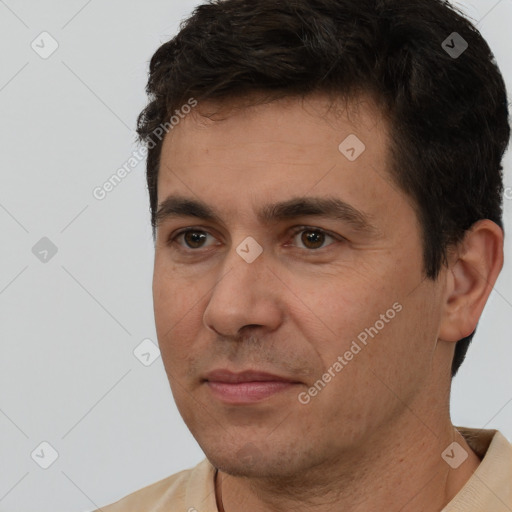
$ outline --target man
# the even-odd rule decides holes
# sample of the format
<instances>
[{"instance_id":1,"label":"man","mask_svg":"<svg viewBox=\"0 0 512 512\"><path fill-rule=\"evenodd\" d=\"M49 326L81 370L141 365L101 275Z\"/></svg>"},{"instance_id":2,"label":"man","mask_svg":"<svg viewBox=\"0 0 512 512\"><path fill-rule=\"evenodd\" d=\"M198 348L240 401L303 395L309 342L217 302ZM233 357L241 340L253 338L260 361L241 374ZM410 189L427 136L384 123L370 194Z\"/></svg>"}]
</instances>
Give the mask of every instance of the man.
<instances>
[{"instance_id":1,"label":"man","mask_svg":"<svg viewBox=\"0 0 512 512\"><path fill-rule=\"evenodd\" d=\"M150 103L139 117L138 133L148 148L147 175L155 240L154 303L157 332L164 365L179 412L207 457L196 467L179 472L102 509L106 512L325 511L505 512L512 510L512 446L500 432L452 426L449 408L450 384L462 361L503 263L502 184L501 163L510 135L505 85L488 46L470 22L441 0L221 0L198 7L175 38L161 46L151 60L148 88Z\"/></svg>"}]
</instances>

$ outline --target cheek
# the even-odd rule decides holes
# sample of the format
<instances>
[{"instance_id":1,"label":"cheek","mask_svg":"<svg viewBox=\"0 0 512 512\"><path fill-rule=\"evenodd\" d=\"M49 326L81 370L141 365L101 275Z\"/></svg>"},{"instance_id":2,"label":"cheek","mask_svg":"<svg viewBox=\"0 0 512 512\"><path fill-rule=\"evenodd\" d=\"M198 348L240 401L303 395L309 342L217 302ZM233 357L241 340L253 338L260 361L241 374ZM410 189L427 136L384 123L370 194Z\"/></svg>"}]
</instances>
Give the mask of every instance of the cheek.
<instances>
[{"instance_id":1,"label":"cheek","mask_svg":"<svg viewBox=\"0 0 512 512\"><path fill-rule=\"evenodd\" d=\"M345 343L355 337L366 328L372 326L379 319L379 315L391 308L398 295L388 289L374 285L379 279L365 280L347 279L332 276L332 278L324 281L321 286L311 286L311 283L304 281L298 284L298 288L304 291L302 302L298 302L297 307L302 309L301 314L296 313L296 317L303 318L301 322L305 331L312 334L319 329L324 332L327 337L337 341L338 348L342 349Z\"/></svg>"},{"instance_id":2,"label":"cheek","mask_svg":"<svg viewBox=\"0 0 512 512\"><path fill-rule=\"evenodd\" d=\"M294 317L300 324L299 329L318 357L324 372L330 371L336 375L330 386L330 392L325 394L324 398L336 401L349 395L356 412L365 403L372 402L376 397L376 389L380 385L374 374L382 374L392 378L398 374L408 373L409 369L402 368L407 351L411 348L410 339L416 328L412 319L406 317L410 315L411 304L403 299L405 295L389 277L361 277L353 274L350 279L331 279L321 287L313 288L304 281L302 285L307 291L300 311L294 311ZM379 286L374 283L388 283Z\"/></svg>"},{"instance_id":3,"label":"cheek","mask_svg":"<svg viewBox=\"0 0 512 512\"><path fill-rule=\"evenodd\" d=\"M196 335L194 329L201 324L201 319L196 316L200 314L201 303L199 300L202 295L196 288L198 284L193 284L192 280L177 277L167 270L163 270L161 266L155 265L153 284L153 303L156 329L163 360L166 365L171 364L174 368L179 364L183 365L186 360L190 343Z\"/></svg>"},{"instance_id":4,"label":"cheek","mask_svg":"<svg viewBox=\"0 0 512 512\"><path fill-rule=\"evenodd\" d=\"M157 257L155 260L152 288L153 292L153 301L155 316L157 327L170 329L185 319L188 313L193 311L202 295L204 295L200 282L192 276L181 276L177 268L173 265L166 263L163 257Z\"/></svg>"}]
</instances>

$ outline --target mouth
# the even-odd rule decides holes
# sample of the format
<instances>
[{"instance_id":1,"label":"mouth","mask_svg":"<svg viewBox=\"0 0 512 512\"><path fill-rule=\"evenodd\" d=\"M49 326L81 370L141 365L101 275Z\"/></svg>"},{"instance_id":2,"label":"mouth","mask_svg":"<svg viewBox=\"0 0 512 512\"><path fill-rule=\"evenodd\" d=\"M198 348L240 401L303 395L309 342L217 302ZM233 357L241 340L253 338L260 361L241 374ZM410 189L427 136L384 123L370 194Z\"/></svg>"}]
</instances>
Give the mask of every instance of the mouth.
<instances>
[{"instance_id":1,"label":"mouth","mask_svg":"<svg viewBox=\"0 0 512 512\"><path fill-rule=\"evenodd\" d=\"M204 382L208 387L214 397L227 404L238 404L238 405L255 403L291 389L301 383L290 378L259 371L249 370L241 372L235 373L225 369L211 371L206 375Z\"/></svg>"}]
</instances>

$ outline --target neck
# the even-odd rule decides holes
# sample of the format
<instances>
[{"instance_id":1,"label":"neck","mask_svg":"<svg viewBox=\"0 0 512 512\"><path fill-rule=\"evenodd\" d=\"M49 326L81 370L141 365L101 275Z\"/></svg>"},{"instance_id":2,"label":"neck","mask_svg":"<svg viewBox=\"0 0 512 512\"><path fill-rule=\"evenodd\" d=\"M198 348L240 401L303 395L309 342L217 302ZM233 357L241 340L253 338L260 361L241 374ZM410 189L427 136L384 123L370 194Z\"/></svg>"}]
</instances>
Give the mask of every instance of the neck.
<instances>
[{"instance_id":1,"label":"neck","mask_svg":"<svg viewBox=\"0 0 512 512\"><path fill-rule=\"evenodd\" d=\"M337 464L329 463L322 467L306 468L301 475L287 475L280 479L237 477L218 471L217 496L221 493L222 502L218 504L220 512L232 512L238 510L250 510L254 512L282 512L293 510L304 512L331 512L335 510L348 510L352 512L380 512L384 510L399 510L403 512L437 512L446 506L460 490L476 469L480 460L448 419L441 428L432 429L409 413L409 425L394 425L390 432L378 439L370 439L356 452L340 454L336 458ZM466 461L454 470L440 456L452 442L456 442L464 448L469 455ZM403 432L398 437L396 432Z\"/></svg>"}]
</instances>

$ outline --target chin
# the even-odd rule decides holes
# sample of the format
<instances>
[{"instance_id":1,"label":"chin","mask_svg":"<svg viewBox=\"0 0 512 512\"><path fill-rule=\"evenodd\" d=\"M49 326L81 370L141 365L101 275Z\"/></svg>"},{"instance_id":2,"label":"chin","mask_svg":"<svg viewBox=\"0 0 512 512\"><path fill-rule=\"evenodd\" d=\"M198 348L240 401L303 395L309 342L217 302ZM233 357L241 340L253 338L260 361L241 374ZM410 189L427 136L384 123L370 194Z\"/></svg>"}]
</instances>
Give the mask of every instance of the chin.
<instances>
[{"instance_id":1,"label":"chin","mask_svg":"<svg viewBox=\"0 0 512 512\"><path fill-rule=\"evenodd\" d=\"M268 466L269 462L264 460L263 455L253 443L246 443L239 449L230 447L226 444L219 450L202 448L204 452L211 463L220 470L233 476L253 476L257 473L260 473L264 468Z\"/></svg>"},{"instance_id":2,"label":"chin","mask_svg":"<svg viewBox=\"0 0 512 512\"><path fill-rule=\"evenodd\" d=\"M267 446L264 448L272 451L267 454L263 453L253 442L248 442L243 444L241 448L237 449L229 449L226 445L219 451L203 449L208 459L212 465L225 473L235 477L262 478L286 478L293 473L294 465L292 460L290 460L290 454L281 454L271 447Z\"/></svg>"}]
</instances>

